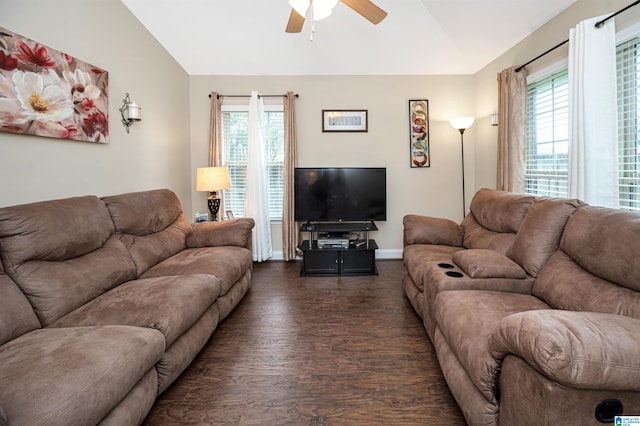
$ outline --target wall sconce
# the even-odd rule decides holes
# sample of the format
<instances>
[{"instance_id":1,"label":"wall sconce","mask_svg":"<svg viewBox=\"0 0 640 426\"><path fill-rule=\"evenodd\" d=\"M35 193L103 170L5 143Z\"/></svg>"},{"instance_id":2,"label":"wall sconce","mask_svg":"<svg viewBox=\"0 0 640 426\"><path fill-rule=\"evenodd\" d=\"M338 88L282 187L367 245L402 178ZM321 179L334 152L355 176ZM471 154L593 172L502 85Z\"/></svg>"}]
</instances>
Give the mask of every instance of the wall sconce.
<instances>
[{"instance_id":1,"label":"wall sconce","mask_svg":"<svg viewBox=\"0 0 640 426\"><path fill-rule=\"evenodd\" d=\"M498 112L495 112L490 115L491 120L491 126L498 126L499 122L498 116L499 118Z\"/></svg>"},{"instance_id":2,"label":"wall sconce","mask_svg":"<svg viewBox=\"0 0 640 426\"><path fill-rule=\"evenodd\" d=\"M121 113L122 118L122 122L126 129L127 133L129 133L129 128L134 122L141 121L141 116L140 112L141 108L137 103L131 101L130 98L129 93L126 93L122 106L119 110Z\"/></svg>"}]
</instances>

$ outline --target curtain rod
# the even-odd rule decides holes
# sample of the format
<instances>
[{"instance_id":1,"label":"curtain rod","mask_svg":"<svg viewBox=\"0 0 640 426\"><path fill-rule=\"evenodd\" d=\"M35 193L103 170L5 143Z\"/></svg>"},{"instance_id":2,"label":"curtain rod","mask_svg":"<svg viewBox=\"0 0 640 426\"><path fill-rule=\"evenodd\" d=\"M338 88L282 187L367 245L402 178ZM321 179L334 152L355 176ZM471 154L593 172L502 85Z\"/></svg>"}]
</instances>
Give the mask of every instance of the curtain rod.
<instances>
[{"instance_id":1,"label":"curtain rod","mask_svg":"<svg viewBox=\"0 0 640 426\"><path fill-rule=\"evenodd\" d=\"M598 22L595 25L596 28L601 28L604 23L609 20L631 8L639 4L640 4L640 0L638 0L633 3L620 10Z\"/></svg>"},{"instance_id":2,"label":"curtain rod","mask_svg":"<svg viewBox=\"0 0 640 426\"><path fill-rule=\"evenodd\" d=\"M515 69L516 72L519 72L528 65L548 54L560 47L569 42L569 38L553 47L522 65Z\"/></svg>"},{"instance_id":3,"label":"curtain rod","mask_svg":"<svg viewBox=\"0 0 640 426\"><path fill-rule=\"evenodd\" d=\"M222 96L222 97L237 98L247 98L251 97L251 95L219 95L218 93L217 97L218 99ZM284 97L287 95L277 95L273 94L261 95L259 93L258 97ZM293 97L297 98L300 96L296 93ZM211 94L208 94L209 98L211 98Z\"/></svg>"},{"instance_id":4,"label":"curtain rod","mask_svg":"<svg viewBox=\"0 0 640 426\"><path fill-rule=\"evenodd\" d=\"M560 47L569 42L569 38L541 54L515 69L516 72L520 72L523 68ZM621 9L600 21L595 24L595 28L601 28L604 24L604 23L618 15L635 6L640 4L640 0L636 0L635 2L629 5L622 9Z\"/></svg>"}]
</instances>

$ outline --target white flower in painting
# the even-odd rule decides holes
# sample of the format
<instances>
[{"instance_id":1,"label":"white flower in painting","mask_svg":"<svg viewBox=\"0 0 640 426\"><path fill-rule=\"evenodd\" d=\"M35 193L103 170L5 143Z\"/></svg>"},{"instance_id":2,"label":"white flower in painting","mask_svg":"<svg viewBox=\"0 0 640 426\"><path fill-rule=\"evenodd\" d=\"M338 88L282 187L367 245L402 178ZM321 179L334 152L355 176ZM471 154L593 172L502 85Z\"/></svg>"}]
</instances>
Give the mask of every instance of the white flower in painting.
<instances>
[{"instance_id":1,"label":"white flower in painting","mask_svg":"<svg viewBox=\"0 0 640 426\"><path fill-rule=\"evenodd\" d=\"M11 78L11 73L7 77L4 72L0 71L0 98L14 97L14 91L13 89L14 85Z\"/></svg>"},{"instance_id":2,"label":"white flower in painting","mask_svg":"<svg viewBox=\"0 0 640 426\"><path fill-rule=\"evenodd\" d=\"M47 122L60 122L72 116L74 112L71 98L65 82L61 81L57 74L51 70L45 70L41 74L18 71L13 74L13 79L15 94L17 102L15 110L9 111L15 124L24 124L32 121Z\"/></svg>"},{"instance_id":3,"label":"white flower in painting","mask_svg":"<svg viewBox=\"0 0 640 426\"><path fill-rule=\"evenodd\" d=\"M15 113L20 107L20 106L15 93L15 86L12 80L11 75L7 76L4 72L0 72L0 127L5 126L11 126L15 125L14 118Z\"/></svg>"},{"instance_id":4,"label":"white flower in painting","mask_svg":"<svg viewBox=\"0 0 640 426\"><path fill-rule=\"evenodd\" d=\"M65 80L71 88L71 94L74 102L82 102L86 99L92 100L96 100L100 97L101 93L100 89L93 83L90 74L79 69L76 69L73 73L69 71L65 70L63 74Z\"/></svg>"}]
</instances>

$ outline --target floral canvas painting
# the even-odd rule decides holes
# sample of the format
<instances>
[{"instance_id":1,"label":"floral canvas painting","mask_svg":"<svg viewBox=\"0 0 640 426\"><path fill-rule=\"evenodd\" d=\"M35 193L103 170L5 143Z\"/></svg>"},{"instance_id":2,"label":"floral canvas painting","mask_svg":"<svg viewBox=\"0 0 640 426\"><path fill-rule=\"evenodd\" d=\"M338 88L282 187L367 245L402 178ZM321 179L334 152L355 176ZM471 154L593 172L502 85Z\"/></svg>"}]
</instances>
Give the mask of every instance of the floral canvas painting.
<instances>
[{"instance_id":1,"label":"floral canvas painting","mask_svg":"<svg viewBox=\"0 0 640 426\"><path fill-rule=\"evenodd\" d=\"M98 143L108 143L108 73L104 70L79 60L73 57L0 27L0 131L7 132Z\"/></svg>"}]
</instances>

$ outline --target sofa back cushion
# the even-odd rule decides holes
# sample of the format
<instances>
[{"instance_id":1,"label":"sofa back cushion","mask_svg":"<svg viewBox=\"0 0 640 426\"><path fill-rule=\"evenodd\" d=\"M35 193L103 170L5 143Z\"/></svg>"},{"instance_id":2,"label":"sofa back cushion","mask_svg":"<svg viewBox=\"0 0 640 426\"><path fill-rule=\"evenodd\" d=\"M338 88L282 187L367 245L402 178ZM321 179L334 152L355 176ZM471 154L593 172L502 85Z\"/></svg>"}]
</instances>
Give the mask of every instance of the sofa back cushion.
<instances>
[{"instance_id":1,"label":"sofa back cushion","mask_svg":"<svg viewBox=\"0 0 640 426\"><path fill-rule=\"evenodd\" d=\"M533 293L551 306L558 309L609 313L629 316L640 319L640 243L640 214L601 207L585 206L578 209L568 220L557 251L552 256L543 267L534 285Z\"/></svg>"},{"instance_id":2,"label":"sofa back cushion","mask_svg":"<svg viewBox=\"0 0 640 426\"><path fill-rule=\"evenodd\" d=\"M170 190L162 189L107 197L102 199L105 203L111 215L116 232L129 252L134 262L138 276L142 275L145 271L186 248L186 236L190 231L191 225L184 215L177 195Z\"/></svg>"},{"instance_id":3,"label":"sofa back cushion","mask_svg":"<svg viewBox=\"0 0 640 426\"><path fill-rule=\"evenodd\" d=\"M40 324L35 313L24 295L16 285L4 272L1 261L0 264L0 345L16 338L23 334L40 327Z\"/></svg>"},{"instance_id":4,"label":"sofa back cushion","mask_svg":"<svg viewBox=\"0 0 640 426\"><path fill-rule=\"evenodd\" d=\"M95 196L86 196L21 205L0 209L0 253L5 271L27 297L43 327L112 288L135 277L135 267L125 248L115 236L111 218L103 202Z\"/></svg>"},{"instance_id":5,"label":"sofa back cushion","mask_svg":"<svg viewBox=\"0 0 640 426\"><path fill-rule=\"evenodd\" d=\"M506 255L515 238L515 234L518 230L529 207L534 202L534 197L490 189L482 188L476 192L471 202L470 211L461 224L464 231L464 247L472 249L491 249Z\"/></svg>"},{"instance_id":6,"label":"sofa back cushion","mask_svg":"<svg viewBox=\"0 0 640 426\"><path fill-rule=\"evenodd\" d=\"M534 196L522 195L508 192L482 188L475 193L470 206L470 210L477 222L483 227L491 231L501 233L513 233L517 232L523 220L528 209L534 201Z\"/></svg>"},{"instance_id":7,"label":"sofa back cushion","mask_svg":"<svg viewBox=\"0 0 640 426\"><path fill-rule=\"evenodd\" d=\"M510 232L504 233L496 232L489 230L478 223L472 213L468 214L460 225L464 231L463 246L468 249L488 249L493 250L501 254L506 255L515 238L515 233Z\"/></svg>"},{"instance_id":8,"label":"sofa back cushion","mask_svg":"<svg viewBox=\"0 0 640 426\"><path fill-rule=\"evenodd\" d=\"M583 203L577 200L552 198L541 198L536 199L527 212L519 228L513 243L506 255L524 268L530 276L537 277L540 270L549 257L557 250L564 228L568 219L576 210Z\"/></svg>"}]
</instances>

